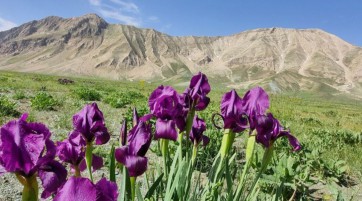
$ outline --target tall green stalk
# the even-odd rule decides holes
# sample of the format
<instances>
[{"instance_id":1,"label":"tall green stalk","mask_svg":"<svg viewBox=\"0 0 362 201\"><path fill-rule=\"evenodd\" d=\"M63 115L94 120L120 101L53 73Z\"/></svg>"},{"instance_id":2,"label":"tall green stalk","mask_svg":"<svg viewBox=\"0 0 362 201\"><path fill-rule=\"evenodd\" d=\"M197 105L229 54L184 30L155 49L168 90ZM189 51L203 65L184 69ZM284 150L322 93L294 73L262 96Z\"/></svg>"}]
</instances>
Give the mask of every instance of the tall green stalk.
<instances>
[{"instance_id":1,"label":"tall green stalk","mask_svg":"<svg viewBox=\"0 0 362 201\"><path fill-rule=\"evenodd\" d=\"M92 142L87 142L86 147L86 151L85 155L86 163L89 174L90 179L93 183L92 168L92 151L93 147L92 146Z\"/></svg>"},{"instance_id":2,"label":"tall green stalk","mask_svg":"<svg viewBox=\"0 0 362 201\"><path fill-rule=\"evenodd\" d=\"M21 183L23 184L22 201L37 201L38 199L38 195L39 191L37 179L35 174L29 177L24 177L19 174L16 174L16 176L20 182Z\"/></svg>"},{"instance_id":3,"label":"tall green stalk","mask_svg":"<svg viewBox=\"0 0 362 201\"><path fill-rule=\"evenodd\" d=\"M230 151L235 138L235 133L230 129L226 129L225 128L224 133L221 146L220 148L220 152L221 160L223 160Z\"/></svg>"},{"instance_id":4,"label":"tall green stalk","mask_svg":"<svg viewBox=\"0 0 362 201\"><path fill-rule=\"evenodd\" d=\"M183 132L182 132L178 134L179 150L180 148L179 157L179 162L183 161L182 160L182 156L183 158L182 154L182 150L183 136Z\"/></svg>"},{"instance_id":5,"label":"tall green stalk","mask_svg":"<svg viewBox=\"0 0 362 201\"><path fill-rule=\"evenodd\" d=\"M169 140L167 139L161 139L161 150L163 158L164 169L166 178L168 177L169 169L167 164L168 162L168 148Z\"/></svg>"},{"instance_id":6,"label":"tall green stalk","mask_svg":"<svg viewBox=\"0 0 362 201\"><path fill-rule=\"evenodd\" d=\"M191 157L192 162L192 166L196 165L195 164L195 161L197 156L198 146L197 144L194 144L193 148L192 159Z\"/></svg>"},{"instance_id":7,"label":"tall green stalk","mask_svg":"<svg viewBox=\"0 0 362 201\"><path fill-rule=\"evenodd\" d=\"M135 193L136 181L136 177L130 177L131 191L131 200L134 201L135 199Z\"/></svg>"},{"instance_id":8,"label":"tall green stalk","mask_svg":"<svg viewBox=\"0 0 362 201\"><path fill-rule=\"evenodd\" d=\"M235 192L234 199L232 200L236 201L240 200L241 193L245 183L246 172L247 173L251 165L253 159L253 155L255 146L255 141L256 139L255 132L253 132L252 135L249 136L246 148L246 162L244 166L242 174L240 176L239 182L236 193Z\"/></svg>"},{"instance_id":9,"label":"tall green stalk","mask_svg":"<svg viewBox=\"0 0 362 201\"><path fill-rule=\"evenodd\" d=\"M192 104L190 110L187 115L186 124L185 132L186 140L186 149L188 149L189 145L189 139L188 139L189 137L193 122L193 121L195 115L195 111L194 104ZM188 152L186 152L186 157L188 160Z\"/></svg>"},{"instance_id":10,"label":"tall green stalk","mask_svg":"<svg viewBox=\"0 0 362 201\"><path fill-rule=\"evenodd\" d=\"M272 143L271 143L270 147L266 148L263 157L261 167L257 176L254 180L250 190L249 192L250 192L254 192L255 188L256 187L259 180L261 176L264 172L266 169L268 165L271 161L273 156L274 147ZM249 198L250 194L250 193L248 195Z\"/></svg>"}]
</instances>

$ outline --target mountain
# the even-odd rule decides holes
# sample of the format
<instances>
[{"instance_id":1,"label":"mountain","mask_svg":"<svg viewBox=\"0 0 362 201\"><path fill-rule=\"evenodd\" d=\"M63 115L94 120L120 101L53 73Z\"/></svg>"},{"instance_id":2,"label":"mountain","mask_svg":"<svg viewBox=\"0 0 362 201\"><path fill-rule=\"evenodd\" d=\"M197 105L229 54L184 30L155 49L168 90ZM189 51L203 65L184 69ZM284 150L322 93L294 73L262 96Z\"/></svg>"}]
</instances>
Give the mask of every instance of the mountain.
<instances>
[{"instance_id":1,"label":"mountain","mask_svg":"<svg viewBox=\"0 0 362 201\"><path fill-rule=\"evenodd\" d=\"M336 93L345 92L362 97L362 48L349 44L336 36L317 29L300 29L268 28L251 30L228 36L208 37L197 37L193 36L181 37L170 36L152 29L142 29L132 26L108 23L94 13L82 16L68 19L52 16L36 21L32 21L6 31L0 32L0 69L25 72L35 72L62 75L76 75L97 76L112 79L144 80L151 81L157 80L183 82L189 79L192 74L201 71L208 75L209 79L226 86L237 88L247 88L253 85L261 85L272 91L326 91L330 93Z\"/></svg>"}]
</instances>

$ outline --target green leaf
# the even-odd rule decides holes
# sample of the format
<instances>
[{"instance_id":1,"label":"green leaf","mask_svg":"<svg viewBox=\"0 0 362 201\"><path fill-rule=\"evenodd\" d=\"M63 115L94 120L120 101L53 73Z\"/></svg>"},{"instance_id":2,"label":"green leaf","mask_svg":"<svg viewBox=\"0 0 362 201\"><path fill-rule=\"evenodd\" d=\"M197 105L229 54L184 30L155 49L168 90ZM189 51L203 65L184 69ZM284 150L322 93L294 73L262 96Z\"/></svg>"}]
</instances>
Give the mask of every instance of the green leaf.
<instances>
[{"instance_id":1,"label":"green leaf","mask_svg":"<svg viewBox=\"0 0 362 201\"><path fill-rule=\"evenodd\" d=\"M144 200L142 195L141 192L140 188L138 183L136 183L136 188L135 188L138 201L143 201Z\"/></svg>"},{"instance_id":2,"label":"green leaf","mask_svg":"<svg viewBox=\"0 0 362 201\"><path fill-rule=\"evenodd\" d=\"M126 167L123 166L123 171L122 169L123 174L122 175L122 179L121 188L119 201L125 201L131 198L131 187L129 175Z\"/></svg>"},{"instance_id":3,"label":"green leaf","mask_svg":"<svg viewBox=\"0 0 362 201\"><path fill-rule=\"evenodd\" d=\"M232 194L233 190L232 192L233 188L233 184L231 176L229 167L229 163L227 162L224 163L226 164L225 167L226 179L227 185L228 197L228 201L231 201L233 198L233 192Z\"/></svg>"},{"instance_id":4,"label":"green leaf","mask_svg":"<svg viewBox=\"0 0 362 201\"><path fill-rule=\"evenodd\" d=\"M185 161L183 160L178 167L177 171L172 184L170 188L166 191L165 200L167 201L172 200L172 196L174 195L174 192L177 186L178 184L179 186L179 181L182 171L182 170L184 167ZM172 178L170 179L171 178L169 178L169 182L171 180L171 182L172 180ZM175 158L175 161L177 161L177 158ZM170 173L169 177L170 177L172 175ZM178 157L178 155L174 155L177 157Z\"/></svg>"},{"instance_id":5,"label":"green leaf","mask_svg":"<svg viewBox=\"0 0 362 201\"><path fill-rule=\"evenodd\" d=\"M112 145L111 150L109 156L110 161L109 164L110 177L110 181L114 182L116 181L115 170L116 165L115 164L115 149L114 145Z\"/></svg>"},{"instance_id":6,"label":"green leaf","mask_svg":"<svg viewBox=\"0 0 362 201\"><path fill-rule=\"evenodd\" d=\"M171 187L173 175L175 174L176 169L176 165L178 161L177 159L178 159L179 152L181 151L180 148L178 148L175 155L174 154L173 162L170 169L170 172L167 179L168 179L166 189L166 193L169 192Z\"/></svg>"},{"instance_id":7,"label":"green leaf","mask_svg":"<svg viewBox=\"0 0 362 201\"><path fill-rule=\"evenodd\" d=\"M151 198L154 193L154 192L158 186L161 182L164 175L163 172L156 180L152 185L147 192L145 196L145 200L147 198Z\"/></svg>"}]
</instances>

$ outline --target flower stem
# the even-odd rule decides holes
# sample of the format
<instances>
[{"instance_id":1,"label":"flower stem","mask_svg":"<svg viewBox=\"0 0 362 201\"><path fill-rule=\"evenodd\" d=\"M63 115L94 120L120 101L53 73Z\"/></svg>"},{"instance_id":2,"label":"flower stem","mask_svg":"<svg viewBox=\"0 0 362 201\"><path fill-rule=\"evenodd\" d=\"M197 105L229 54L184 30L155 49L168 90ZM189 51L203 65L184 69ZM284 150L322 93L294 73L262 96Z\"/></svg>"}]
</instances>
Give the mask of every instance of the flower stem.
<instances>
[{"instance_id":1,"label":"flower stem","mask_svg":"<svg viewBox=\"0 0 362 201\"><path fill-rule=\"evenodd\" d=\"M189 137L193 122L193 121L195 114L195 105L194 102L191 106L191 107L187 115L186 122L185 134L186 136L186 149L188 148L189 144ZM188 159L188 152L186 152L187 155L186 156Z\"/></svg>"},{"instance_id":2,"label":"flower stem","mask_svg":"<svg viewBox=\"0 0 362 201\"><path fill-rule=\"evenodd\" d=\"M220 152L221 160L223 160L227 154L229 154L230 151L235 138L235 133L230 129L225 129L223 137L221 146L220 148Z\"/></svg>"},{"instance_id":3,"label":"flower stem","mask_svg":"<svg viewBox=\"0 0 362 201\"><path fill-rule=\"evenodd\" d=\"M39 190L38 187L38 183L36 179L36 175L35 174L29 177L24 177L16 173L16 176L20 182L21 183L23 184L22 201L37 201L38 199L38 194Z\"/></svg>"},{"instance_id":4,"label":"flower stem","mask_svg":"<svg viewBox=\"0 0 362 201\"><path fill-rule=\"evenodd\" d=\"M93 183L92 168L92 148L93 150L92 144L91 142L87 142L86 147L86 151L85 155L86 163L89 174L90 179Z\"/></svg>"},{"instance_id":5,"label":"flower stem","mask_svg":"<svg viewBox=\"0 0 362 201\"><path fill-rule=\"evenodd\" d=\"M130 177L131 191L131 200L134 201L135 199L135 193L136 181L136 177Z\"/></svg>"},{"instance_id":6,"label":"flower stem","mask_svg":"<svg viewBox=\"0 0 362 201\"><path fill-rule=\"evenodd\" d=\"M182 158L182 148L183 136L183 132L181 132L178 134L179 148L180 149L179 156L179 161L181 164Z\"/></svg>"},{"instance_id":7,"label":"flower stem","mask_svg":"<svg viewBox=\"0 0 362 201\"><path fill-rule=\"evenodd\" d=\"M253 136L254 132L252 135L249 136L246 149L246 158L245 156L246 162L244 166L242 174L241 173L240 178L236 193L234 196L234 200L240 200L241 193L244 186L244 185L246 174L248 171L252 162L253 158L253 152L254 152L256 136L254 134Z\"/></svg>"},{"instance_id":8,"label":"flower stem","mask_svg":"<svg viewBox=\"0 0 362 201\"><path fill-rule=\"evenodd\" d=\"M195 143L193 147L192 159L192 163L193 167L195 164L195 160L197 155L198 147Z\"/></svg>"},{"instance_id":9,"label":"flower stem","mask_svg":"<svg viewBox=\"0 0 362 201\"><path fill-rule=\"evenodd\" d=\"M168 168L167 164L168 160L168 144L169 140L167 139L161 139L161 150L163 158L164 169L165 173L165 178L169 177L168 176Z\"/></svg>"},{"instance_id":10,"label":"flower stem","mask_svg":"<svg viewBox=\"0 0 362 201\"><path fill-rule=\"evenodd\" d=\"M272 158L273 154L273 152L274 148L272 142L270 146L271 147L266 148L266 149L264 153L262 162L260 171L259 172L256 178L255 178L253 183L249 192L253 192L255 189L256 185L258 182L261 176L266 169ZM247 197L249 197L250 193L249 194Z\"/></svg>"}]
</instances>

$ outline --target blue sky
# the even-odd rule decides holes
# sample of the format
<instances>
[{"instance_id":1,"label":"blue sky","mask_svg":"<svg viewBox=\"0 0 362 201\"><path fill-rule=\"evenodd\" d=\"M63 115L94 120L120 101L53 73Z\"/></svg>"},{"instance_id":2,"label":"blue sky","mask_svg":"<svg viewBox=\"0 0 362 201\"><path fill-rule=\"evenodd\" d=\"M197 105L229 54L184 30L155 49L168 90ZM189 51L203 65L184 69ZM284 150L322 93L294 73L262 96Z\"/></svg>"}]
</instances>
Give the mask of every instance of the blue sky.
<instances>
[{"instance_id":1,"label":"blue sky","mask_svg":"<svg viewBox=\"0 0 362 201\"><path fill-rule=\"evenodd\" d=\"M318 28L334 34L355 45L362 46L362 1L356 0L245 0L131 0L8 0L0 2L0 30L5 30L10 28L35 19L40 19L52 15L64 17L73 17L91 13L96 13L110 23L128 24L143 28L152 28L171 35L178 36L192 35L201 36L211 36L228 35L251 29L276 27L293 28Z\"/></svg>"}]
</instances>

